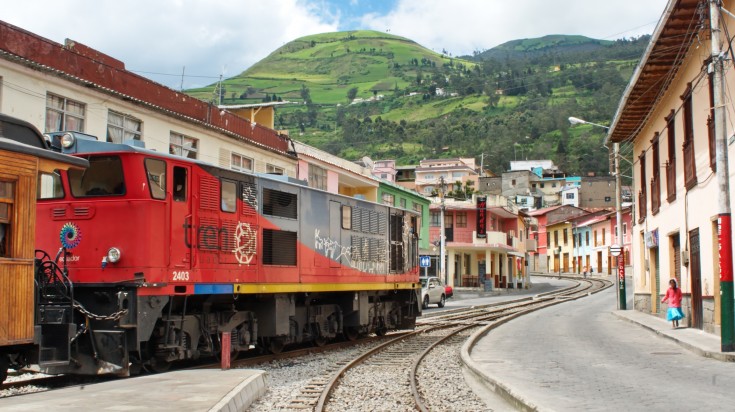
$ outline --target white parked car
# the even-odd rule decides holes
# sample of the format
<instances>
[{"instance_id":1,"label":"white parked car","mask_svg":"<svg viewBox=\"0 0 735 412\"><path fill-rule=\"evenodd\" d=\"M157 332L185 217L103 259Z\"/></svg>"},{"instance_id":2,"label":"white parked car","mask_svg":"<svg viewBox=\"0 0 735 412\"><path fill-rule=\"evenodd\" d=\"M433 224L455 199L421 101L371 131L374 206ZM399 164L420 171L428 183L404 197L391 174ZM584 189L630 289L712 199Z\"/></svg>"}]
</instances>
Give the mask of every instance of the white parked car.
<instances>
[{"instance_id":1,"label":"white parked car","mask_svg":"<svg viewBox=\"0 0 735 412\"><path fill-rule=\"evenodd\" d=\"M445 288L439 278L435 277L421 277L420 279L422 287L422 306L425 310L431 304L437 304L439 308L443 308L445 306L446 298L446 293Z\"/></svg>"}]
</instances>

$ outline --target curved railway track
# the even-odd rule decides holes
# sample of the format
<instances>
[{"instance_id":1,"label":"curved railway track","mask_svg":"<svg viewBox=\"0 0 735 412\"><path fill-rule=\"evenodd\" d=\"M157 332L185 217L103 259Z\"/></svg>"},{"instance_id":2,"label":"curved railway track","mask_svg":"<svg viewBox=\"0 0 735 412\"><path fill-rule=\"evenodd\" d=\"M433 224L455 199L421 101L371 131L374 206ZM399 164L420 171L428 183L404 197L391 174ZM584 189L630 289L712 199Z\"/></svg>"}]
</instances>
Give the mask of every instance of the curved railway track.
<instances>
[{"instance_id":1,"label":"curved railway track","mask_svg":"<svg viewBox=\"0 0 735 412\"><path fill-rule=\"evenodd\" d=\"M578 283L574 286L525 298L426 315L417 324L417 329L410 332L393 333L385 337L373 337L350 342L341 342L319 347L302 348L278 354L256 356L233 361L232 367L244 367L316 353L334 351L360 343L374 346L355 358L339 358L323 371L309 380L287 403L279 405L282 410L313 410L317 411L357 409L356 405L350 408L351 402L360 402L360 398L354 399L354 391L349 382L350 374L373 376L373 388L360 388L364 397L385 397L387 393L399 404L405 406L410 401L410 408L424 411L441 409L426 401L421 389L419 367L428 354L442 345L462 344L472 331L487 325L503 323L526 313L599 291L612 285L609 281L598 279L569 277ZM0 391L30 385L39 386L43 390L76 385L80 384L78 377L48 376L21 381L7 382L0 387ZM194 366L198 368L218 368L219 364L208 363ZM87 379L82 383L91 383L95 381Z\"/></svg>"},{"instance_id":2,"label":"curved railway track","mask_svg":"<svg viewBox=\"0 0 735 412\"><path fill-rule=\"evenodd\" d=\"M405 407L410 401L414 404L408 409L417 409L422 411L435 410L430 403L425 401L420 386L419 366L424 358L433 350L445 343L463 341L471 330L493 323L505 322L518 316L572 299L579 298L611 286L611 282L605 280L570 278L578 282L577 286L530 298L473 308L444 315L433 316L422 323L419 329L379 345L347 363L336 371L329 380L322 378L310 384L308 389L292 399L293 409L305 409L312 405L315 411L346 410L355 408L354 402L360 402L366 398L383 398L386 409L393 409L391 402L398 408ZM356 396L350 384L351 375L371 376L370 388L359 387L361 394ZM340 390L340 384L348 389ZM302 404L300 408L293 407Z\"/></svg>"}]
</instances>

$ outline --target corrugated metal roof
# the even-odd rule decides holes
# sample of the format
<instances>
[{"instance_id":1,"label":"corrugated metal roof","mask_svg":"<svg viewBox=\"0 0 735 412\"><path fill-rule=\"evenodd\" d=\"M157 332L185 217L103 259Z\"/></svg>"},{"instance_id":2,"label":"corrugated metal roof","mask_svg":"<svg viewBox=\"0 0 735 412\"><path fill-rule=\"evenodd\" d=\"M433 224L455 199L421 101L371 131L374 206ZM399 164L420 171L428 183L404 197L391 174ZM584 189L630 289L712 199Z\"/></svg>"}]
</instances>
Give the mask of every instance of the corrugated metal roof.
<instances>
[{"instance_id":1,"label":"corrugated metal roof","mask_svg":"<svg viewBox=\"0 0 735 412\"><path fill-rule=\"evenodd\" d=\"M651 40L624 93L608 133L606 140L614 142L624 142L634 138L648 120L657 102L672 83L691 45L708 23L706 2L699 0L670 0L652 36Z\"/></svg>"}]
</instances>

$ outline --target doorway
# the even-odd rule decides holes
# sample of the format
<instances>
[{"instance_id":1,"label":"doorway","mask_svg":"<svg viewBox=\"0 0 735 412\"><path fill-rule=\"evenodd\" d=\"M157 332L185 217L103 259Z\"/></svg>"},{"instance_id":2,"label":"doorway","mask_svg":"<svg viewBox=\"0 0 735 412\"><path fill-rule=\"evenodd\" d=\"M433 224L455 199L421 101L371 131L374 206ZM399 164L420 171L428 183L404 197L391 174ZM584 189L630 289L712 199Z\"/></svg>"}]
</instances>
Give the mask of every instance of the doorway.
<instances>
[{"instance_id":1,"label":"doorway","mask_svg":"<svg viewBox=\"0 0 735 412\"><path fill-rule=\"evenodd\" d=\"M692 312L691 321L692 322L691 327L695 328L702 329L703 325L701 279L700 245L699 238L699 231L698 228L689 232L690 252L690 266L691 288L691 308Z\"/></svg>"}]
</instances>

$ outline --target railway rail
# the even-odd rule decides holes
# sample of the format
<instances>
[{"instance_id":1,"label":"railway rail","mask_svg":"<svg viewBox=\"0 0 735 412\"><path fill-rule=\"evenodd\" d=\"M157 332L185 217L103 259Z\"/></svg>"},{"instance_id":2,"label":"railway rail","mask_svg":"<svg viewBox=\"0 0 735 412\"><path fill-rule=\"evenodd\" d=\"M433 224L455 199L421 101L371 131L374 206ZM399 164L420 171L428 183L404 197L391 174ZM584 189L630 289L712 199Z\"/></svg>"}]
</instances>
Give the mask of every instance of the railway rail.
<instances>
[{"instance_id":1,"label":"railway rail","mask_svg":"<svg viewBox=\"0 0 735 412\"><path fill-rule=\"evenodd\" d=\"M280 405L282 410L313 410L317 411L349 409L352 402L363 402L366 398L381 398L387 393L400 404L405 405L410 402L411 408L424 411L442 409L427 400L421 385L420 367L426 356L441 346L461 345L473 330L492 324L498 324L532 311L597 292L613 284L609 281L598 279L585 279L569 277L578 283L574 286L525 298L426 315L417 322L417 329L410 332L396 332L384 337L376 337L330 344L320 347L299 348L286 352L239 359L232 362L232 368L240 368L322 352L337 352L341 349L360 343L369 346L360 356L337 358L325 369L311 378L287 402ZM0 391L31 385L39 387L43 390L80 384L79 380L61 376L49 376L21 381L7 382L0 387ZM376 377L370 381L376 386L372 395L366 395L366 388L362 387L363 397L354 399L354 387L349 384L350 374ZM193 366L199 368L217 368L218 364L209 363Z\"/></svg>"},{"instance_id":2,"label":"railway rail","mask_svg":"<svg viewBox=\"0 0 735 412\"><path fill-rule=\"evenodd\" d=\"M366 388L363 379L360 390L363 396L355 400L362 402L367 398L382 398L383 406L391 409L391 401L398 406L406 406L410 401L415 409L423 411L442 409L426 401L420 387L419 367L426 356L433 350L445 343L464 340L460 336L468 334L472 330L493 323L504 322L521 315L572 299L579 298L611 286L611 282L605 280L571 278L579 283L573 287L525 299L473 308L444 315L434 316L424 321L418 329L377 346L339 368L329 380L323 379L310 383L307 391L303 391L292 400L292 405L303 405L302 410L312 406L314 411L339 410L350 409L355 397L353 388L350 384L351 375L370 376L370 388ZM340 391L340 385L344 385L347 389ZM392 399L385 399L388 393Z\"/></svg>"}]
</instances>

